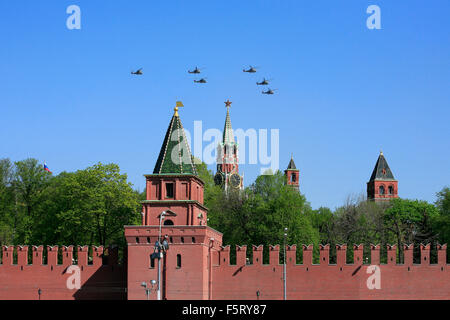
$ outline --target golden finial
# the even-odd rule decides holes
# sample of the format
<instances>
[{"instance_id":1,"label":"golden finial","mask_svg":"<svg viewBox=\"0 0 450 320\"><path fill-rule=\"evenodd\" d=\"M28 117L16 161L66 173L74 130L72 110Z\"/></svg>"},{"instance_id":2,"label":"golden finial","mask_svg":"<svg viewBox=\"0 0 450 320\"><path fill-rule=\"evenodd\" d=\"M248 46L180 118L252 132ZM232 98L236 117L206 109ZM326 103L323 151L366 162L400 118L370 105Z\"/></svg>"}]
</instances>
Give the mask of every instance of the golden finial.
<instances>
[{"instance_id":1,"label":"golden finial","mask_svg":"<svg viewBox=\"0 0 450 320\"><path fill-rule=\"evenodd\" d=\"M181 101L177 101L176 104L175 108L174 109L175 113L173 114L176 116L178 116L178 108L180 107L184 107L183 103Z\"/></svg>"},{"instance_id":2,"label":"golden finial","mask_svg":"<svg viewBox=\"0 0 450 320\"><path fill-rule=\"evenodd\" d=\"M380 155L383 155L383 153L381 149L380 150Z\"/></svg>"}]
</instances>

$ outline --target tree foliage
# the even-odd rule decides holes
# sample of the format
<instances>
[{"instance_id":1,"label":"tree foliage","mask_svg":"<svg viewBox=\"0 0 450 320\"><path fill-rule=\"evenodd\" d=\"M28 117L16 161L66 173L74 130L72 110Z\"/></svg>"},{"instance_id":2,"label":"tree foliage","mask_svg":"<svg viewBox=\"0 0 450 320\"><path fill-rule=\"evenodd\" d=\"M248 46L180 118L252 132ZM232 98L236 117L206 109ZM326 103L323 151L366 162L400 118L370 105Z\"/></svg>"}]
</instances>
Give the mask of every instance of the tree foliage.
<instances>
[{"instance_id":1,"label":"tree foliage","mask_svg":"<svg viewBox=\"0 0 450 320\"><path fill-rule=\"evenodd\" d=\"M304 196L291 187L286 185L284 175L279 171L272 175L260 175L255 182L242 192L229 190L226 194L220 189L209 202L209 225L224 233L224 243L229 244L265 245L274 244L282 244L284 240L284 228L288 228L287 243L292 244L313 243L317 244L319 240L319 232L313 228L312 221L308 214L310 210Z\"/></svg>"},{"instance_id":2,"label":"tree foliage","mask_svg":"<svg viewBox=\"0 0 450 320\"><path fill-rule=\"evenodd\" d=\"M140 208L139 201L139 193L133 190L132 185L128 183L126 174L121 174L118 166L114 164L97 164L86 169L70 173L64 172L54 176L44 170L35 158L17 162L12 166L9 160L3 159L0 163L1 184L0 189L0 235L2 243L15 244L86 244L91 245L124 244L123 233L123 226L127 224L138 224Z\"/></svg>"}]
</instances>

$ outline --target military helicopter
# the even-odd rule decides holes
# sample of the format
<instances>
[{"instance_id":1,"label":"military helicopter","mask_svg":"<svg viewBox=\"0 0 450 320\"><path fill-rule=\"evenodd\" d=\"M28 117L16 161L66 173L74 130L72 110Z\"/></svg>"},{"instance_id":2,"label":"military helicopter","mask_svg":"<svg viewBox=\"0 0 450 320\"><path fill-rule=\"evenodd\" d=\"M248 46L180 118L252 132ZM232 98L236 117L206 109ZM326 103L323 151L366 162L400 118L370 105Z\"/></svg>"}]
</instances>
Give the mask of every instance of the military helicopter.
<instances>
[{"instance_id":1,"label":"military helicopter","mask_svg":"<svg viewBox=\"0 0 450 320\"><path fill-rule=\"evenodd\" d=\"M188 69L188 73L193 74L200 74L201 72L199 68L197 67L195 67L195 69L191 71L189 70Z\"/></svg>"},{"instance_id":2,"label":"military helicopter","mask_svg":"<svg viewBox=\"0 0 450 320\"><path fill-rule=\"evenodd\" d=\"M134 72L132 70L131 74L138 75L142 75L143 73L142 72L142 68L138 69L138 70Z\"/></svg>"},{"instance_id":3,"label":"military helicopter","mask_svg":"<svg viewBox=\"0 0 450 320\"><path fill-rule=\"evenodd\" d=\"M245 70L244 68L243 71L243 72L254 73L256 72L257 67L255 67L249 66L249 69Z\"/></svg>"},{"instance_id":4,"label":"military helicopter","mask_svg":"<svg viewBox=\"0 0 450 320\"><path fill-rule=\"evenodd\" d=\"M259 82L256 82L257 85L267 85L269 84L269 80L270 81L273 79L268 79L270 80L263 78L263 81Z\"/></svg>"},{"instance_id":5,"label":"military helicopter","mask_svg":"<svg viewBox=\"0 0 450 320\"><path fill-rule=\"evenodd\" d=\"M195 83L207 83L206 79L205 81L206 78L202 78L198 80L194 80Z\"/></svg>"},{"instance_id":6,"label":"military helicopter","mask_svg":"<svg viewBox=\"0 0 450 320\"><path fill-rule=\"evenodd\" d=\"M262 91L262 94L270 94L270 95L274 94L274 91L278 89L273 89L273 90L269 88L267 91Z\"/></svg>"}]
</instances>

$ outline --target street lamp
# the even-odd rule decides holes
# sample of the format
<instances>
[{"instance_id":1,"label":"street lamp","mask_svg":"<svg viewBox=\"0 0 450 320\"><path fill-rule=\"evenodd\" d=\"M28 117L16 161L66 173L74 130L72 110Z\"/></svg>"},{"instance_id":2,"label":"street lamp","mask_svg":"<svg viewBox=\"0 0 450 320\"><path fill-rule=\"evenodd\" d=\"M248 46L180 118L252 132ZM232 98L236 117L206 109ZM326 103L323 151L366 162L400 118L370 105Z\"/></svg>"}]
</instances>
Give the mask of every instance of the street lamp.
<instances>
[{"instance_id":1,"label":"street lamp","mask_svg":"<svg viewBox=\"0 0 450 320\"><path fill-rule=\"evenodd\" d=\"M153 289L153 288L157 281L155 280L151 280L150 282L151 286L149 289L146 282L142 282L141 285L141 286L145 288L147 299L148 300L149 300L149 296L151 292Z\"/></svg>"},{"instance_id":2,"label":"street lamp","mask_svg":"<svg viewBox=\"0 0 450 320\"><path fill-rule=\"evenodd\" d=\"M159 229L158 240L155 244L155 251L154 256L157 250L158 267L157 288L157 300L161 300L161 258L163 253L161 251L161 236L162 220L163 220L166 213L166 211L164 211L160 214Z\"/></svg>"},{"instance_id":3,"label":"street lamp","mask_svg":"<svg viewBox=\"0 0 450 320\"><path fill-rule=\"evenodd\" d=\"M287 298L286 289L286 239L288 234L287 233L288 229L286 226L284 229L284 256L283 273L283 280L284 296L284 300L288 299Z\"/></svg>"}]
</instances>

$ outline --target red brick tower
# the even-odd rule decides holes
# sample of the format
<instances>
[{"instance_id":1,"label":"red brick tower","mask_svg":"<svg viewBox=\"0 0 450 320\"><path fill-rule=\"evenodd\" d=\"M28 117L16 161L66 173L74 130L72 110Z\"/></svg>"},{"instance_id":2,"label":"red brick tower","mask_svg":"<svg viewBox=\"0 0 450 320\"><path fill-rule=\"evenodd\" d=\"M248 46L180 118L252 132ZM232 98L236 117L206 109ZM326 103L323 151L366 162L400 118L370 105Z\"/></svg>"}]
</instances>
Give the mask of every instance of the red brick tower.
<instances>
[{"instance_id":1,"label":"red brick tower","mask_svg":"<svg viewBox=\"0 0 450 320\"><path fill-rule=\"evenodd\" d=\"M217 150L217 172L214 178L216 185L222 185L227 191L229 188L238 189L243 189L243 178L239 173L239 157L238 159L239 150L238 143L236 143L234 136L230 118L229 109L232 103L228 100L225 102L227 109L226 119L223 134L223 139L221 143L219 143Z\"/></svg>"},{"instance_id":2,"label":"red brick tower","mask_svg":"<svg viewBox=\"0 0 450 320\"><path fill-rule=\"evenodd\" d=\"M182 106L181 102L177 102L177 106L166 133L153 173L146 175L146 200L142 201L143 211L142 226L125 226L125 235L128 246L128 286L127 291L128 299L147 299L144 283L150 288L152 280L158 280L158 259L151 255L155 252L156 241L165 238L169 244L169 249L162 260L161 299L184 299L188 294L190 299L209 299L211 294L212 273L210 272L212 264L212 252L218 250L222 243L222 234L211 228L206 226L207 218L207 209L203 204L203 191L204 183L198 176L178 113L178 107ZM148 299L156 299L155 290ZM163 217L160 231L160 218L163 213Z\"/></svg>"},{"instance_id":3,"label":"red brick tower","mask_svg":"<svg viewBox=\"0 0 450 320\"><path fill-rule=\"evenodd\" d=\"M299 189L299 171L296 167L293 158L292 154L291 156L291 159L287 168L285 171L286 181L287 184L298 189Z\"/></svg>"},{"instance_id":4,"label":"red brick tower","mask_svg":"<svg viewBox=\"0 0 450 320\"><path fill-rule=\"evenodd\" d=\"M398 198L398 181L394 179L393 175L382 152L381 151L369 181L367 184L367 198L370 200L380 201L384 201L389 200L393 198Z\"/></svg>"}]
</instances>

